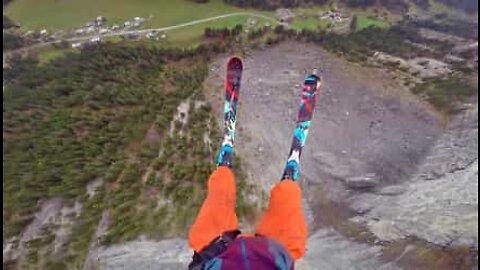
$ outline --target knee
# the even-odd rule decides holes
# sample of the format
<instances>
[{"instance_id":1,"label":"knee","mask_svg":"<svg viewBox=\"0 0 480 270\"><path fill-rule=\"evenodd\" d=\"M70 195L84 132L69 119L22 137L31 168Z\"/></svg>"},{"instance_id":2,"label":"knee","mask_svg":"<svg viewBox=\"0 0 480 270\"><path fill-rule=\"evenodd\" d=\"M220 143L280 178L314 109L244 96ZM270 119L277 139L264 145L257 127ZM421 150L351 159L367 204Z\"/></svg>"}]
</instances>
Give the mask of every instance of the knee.
<instances>
[{"instance_id":1,"label":"knee","mask_svg":"<svg viewBox=\"0 0 480 270\"><path fill-rule=\"evenodd\" d=\"M272 203L277 203L297 205L297 204L301 203L301 190L298 184L291 180L284 180L279 182L274 186L272 190L270 199Z\"/></svg>"}]
</instances>

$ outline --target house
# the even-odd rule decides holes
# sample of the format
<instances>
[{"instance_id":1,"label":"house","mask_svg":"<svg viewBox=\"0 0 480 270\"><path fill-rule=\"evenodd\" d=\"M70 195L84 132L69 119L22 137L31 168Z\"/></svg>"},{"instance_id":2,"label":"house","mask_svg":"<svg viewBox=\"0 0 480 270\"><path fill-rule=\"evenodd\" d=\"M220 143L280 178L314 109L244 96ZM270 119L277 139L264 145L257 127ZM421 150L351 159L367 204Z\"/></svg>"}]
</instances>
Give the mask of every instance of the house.
<instances>
[{"instance_id":1,"label":"house","mask_svg":"<svg viewBox=\"0 0 480 270\"><path fill-rule=\"evenodd\" d=\"M91 26L85 29L86 34L87 33L91 33L95 31L95 27L93 26Z\"/></svg>"},{"instance_id":2,"label":"house","mask_svg":"<svg viewBox=\"0 0 480 270\"><path fill-rule=\"evenodd\" d=\"M77 29L73 32L77 35L80 35L85 33L85 29L83 28L78 28L80 29Z\"/></svg>"},{"instance_id":3,"label":"house","mask_svg":"<svg viewBox=\"0 0 480 270\"><path fill-rule=\"evenodd\" d=\"M97 43L101 41L101 38L99 36L95 36L97 37L92 37L94 38L90 39L90 42L95 43Z\"/></svg>"},{"instance_id":4,"label":"house","mask_svg":"<svg viewBox=\"0 0 480 270\"><path fill-rule=\"evenodd\" d=\"M147 39L148 38L153 38L157 36L158 34L158 32L157 31L153 31L146 34Z\"/></svg>"},{"instance_id":5,"label":"house","mask_svg":"<svg viewBox=\"0 0 480 270\"><path fill-rule=\"evenodd\" d=\"M341 13L329 11L324 13L322 12L319 13L319 18L322 19L327 19L331 21L332 23L339 22L345 19L343 17Z\"/></svg>"},{"instance_id":6,"label":"house","mask_svg":"<svg viewBox=\"0 0 480 270\"><path fill-rule=\"evenodd\" d=\"M34 34L34 31L30 30L28 31L24 34L24 37L26 37L30 36Z\"/></svg>"},{"instance_id":7,"label":"house","mask_svg":"<svg viewBox=\"0 0 480 270\"><path fill-rule=\"evenodd\" d=\"M97 16L99 17L96 17L95 21L98 26L101 26L106 20L106 18L102 16Z\"/></svg>"},{"instance_id":8,"label":"house","mask_svg":"<svg viewBox=\"0 0 480 270\"><path fill-rule=\"evenodd\" d=\"M293 20L293 19L295 16L295 14L289 9L277 9L276 13L276 17L278 18L280 22L287 22Z\"/></svg>"}]
</instances>

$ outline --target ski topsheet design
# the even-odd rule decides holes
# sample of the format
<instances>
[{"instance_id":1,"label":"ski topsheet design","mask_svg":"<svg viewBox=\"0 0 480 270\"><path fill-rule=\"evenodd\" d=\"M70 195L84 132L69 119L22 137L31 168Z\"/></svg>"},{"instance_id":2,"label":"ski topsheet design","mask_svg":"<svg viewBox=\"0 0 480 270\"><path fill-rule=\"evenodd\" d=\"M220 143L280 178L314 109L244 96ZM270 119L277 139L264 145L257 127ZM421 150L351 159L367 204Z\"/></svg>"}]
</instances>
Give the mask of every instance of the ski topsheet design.
<instances>
[{"instance_id":1,"label":"ski topsheet design","mask_svg":"<svg viewBox=\"0 0 480 270\"><path fill-rule=\"evenodd\" d=\"M228 60L225 84L224 118L224 136L222 144L218 152L216 160L217 166L227 166L231 168L233 156L233 146L235 134L236 115L236 111L239 95L240 86L243 68L243 65L241 59L237 57L233 57Z\"/></svg>"},{"instance_id":2,"label":"ski topsheet design","mask_svg":"<svg viewBox=\"0 0 480 270\"><path fill-rule=\"evenodd\" d=\"M314 112L317 97L320 90L321 80L318 76L313 74L307 76L304 81L304 85L303 85L301 101L299 105L299 110L298 119L294 130L293 139L286 165L281 180L289 179L294 181L298 180L300 157L307 138L309 128L311 124L311 120Z\"/></svg>"}]
</instances>

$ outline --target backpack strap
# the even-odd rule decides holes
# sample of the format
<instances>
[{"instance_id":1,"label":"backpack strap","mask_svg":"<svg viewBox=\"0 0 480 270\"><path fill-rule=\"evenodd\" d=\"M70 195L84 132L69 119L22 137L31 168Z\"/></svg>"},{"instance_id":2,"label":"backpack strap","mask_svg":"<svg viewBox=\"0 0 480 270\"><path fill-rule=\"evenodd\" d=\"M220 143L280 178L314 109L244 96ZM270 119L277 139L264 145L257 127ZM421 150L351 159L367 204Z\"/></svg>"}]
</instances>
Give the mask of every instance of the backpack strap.
<instances>
[{"instance_id":1,"label":"backpack strap","mask_svg":"<svg viewBox=\"0 0 480 270\"><path fill-rule=\"evenodd\" d=\"M227 249L231 242L233 242L236 238L241 232L238 230L229 231L225 232L220 236L211 241L208 245L198 252L194 252L193 256L192 261L189 265L189 270L201 270L207 262L223 253Z\"/></svg>"}]
</instances>

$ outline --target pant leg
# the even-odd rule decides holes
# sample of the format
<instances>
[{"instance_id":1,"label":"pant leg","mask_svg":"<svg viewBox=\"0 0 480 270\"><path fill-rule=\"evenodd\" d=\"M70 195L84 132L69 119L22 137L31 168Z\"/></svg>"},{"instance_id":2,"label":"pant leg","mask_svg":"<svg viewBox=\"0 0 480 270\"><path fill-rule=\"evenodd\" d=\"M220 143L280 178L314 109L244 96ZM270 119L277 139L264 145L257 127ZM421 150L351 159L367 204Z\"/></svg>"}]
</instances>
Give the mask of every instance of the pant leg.
<instances>
[{"instance_id":1,"label":"pant leg","mask_svg":"<svg viewBox=\"0 0 480 270\"><path fill-rule=\"evenodd\" d=\"M301 204L301 190L297 183L291 180L283 180L276 184L271 191L270 199L268 207L259 222L256 228L256 233L262 235L272 238L284 246L291 256L295 260L303 256L305 252L307 233L306 223Z\"/></svg>"},{"instance_id":2,"label":"pant leg","mask_svg":"<svg viewBox=\"0 0 480 270\"><path fill-rule=\"evenodd\" d=\"M189 231L188 240L190 247L196 251L200 251L204 247L210 243L213 239L219 236L226 231L238 229L238 222L235 210L235 197L236 189L234 175L230 168L224 166L220 166L212 173L208 181L208 187L207 196L202 205L194 223Z\"/></svg>"}]
</instances>

